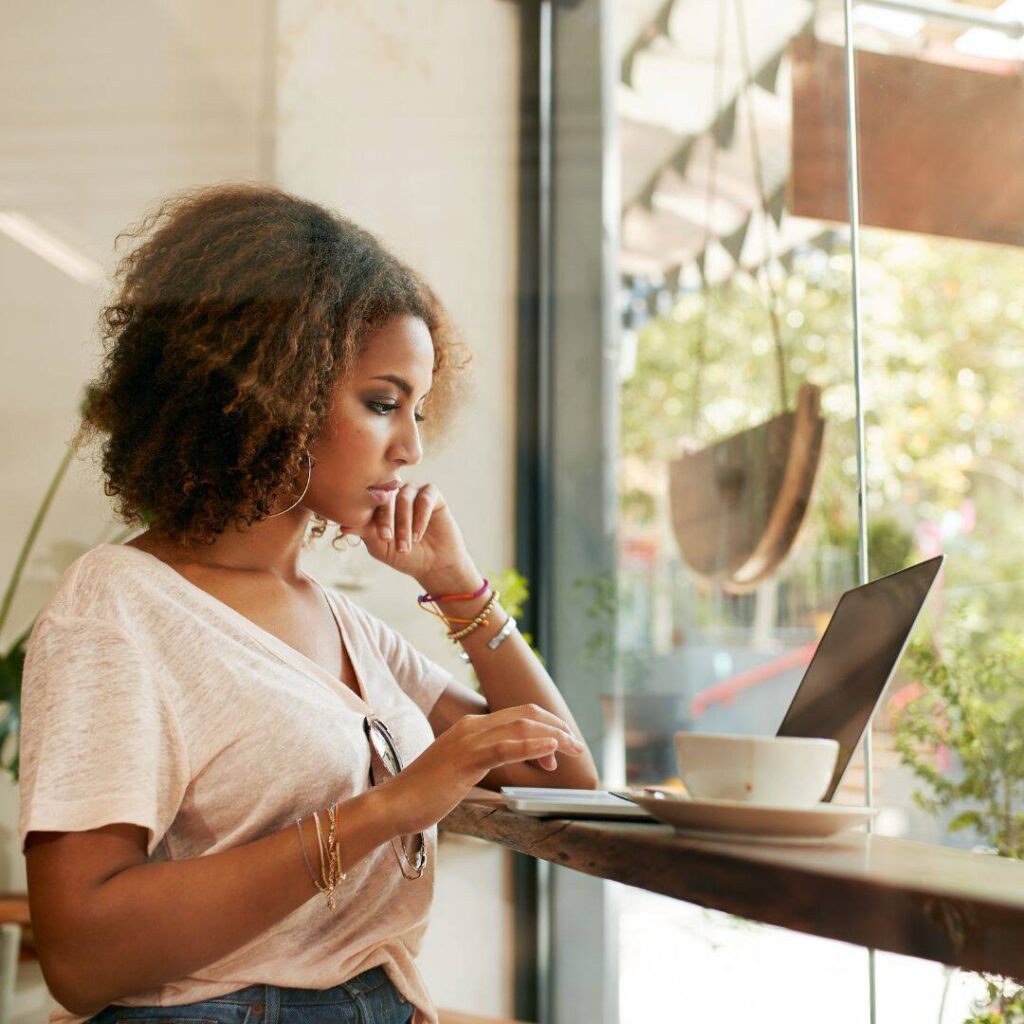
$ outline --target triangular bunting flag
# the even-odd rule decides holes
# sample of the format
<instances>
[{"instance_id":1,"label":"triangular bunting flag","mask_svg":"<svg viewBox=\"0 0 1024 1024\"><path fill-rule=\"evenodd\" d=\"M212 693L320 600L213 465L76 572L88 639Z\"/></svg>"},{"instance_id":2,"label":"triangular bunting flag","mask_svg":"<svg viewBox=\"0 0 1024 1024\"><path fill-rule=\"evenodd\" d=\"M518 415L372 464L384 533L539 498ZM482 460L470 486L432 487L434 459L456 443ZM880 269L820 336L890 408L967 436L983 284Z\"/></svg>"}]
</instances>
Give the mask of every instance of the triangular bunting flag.
<instances>
[{"instance_id":1,"label":"triangular bunting flag","mask_svg":"<svg viewBox=\"0 0 1024 1024\"><path fill-rule=\"evenodd\" d=\"M754 82L763 89L774 94L777 88L779 71L785 50L783 49L778 52L754 77Z\"/></svg>"},{"instance_id":2,"label":"triangular bunting flag","mask_svg":"<svg viewBox=\"0 0 1024 1024\"><path fill-rule=\"evenodd\" d=\"M674 297L679 289L680 276L682 268L681 263L673 267L669 267L665 272L665 287Z\"/></svg>"},{"instance_id":3,"label":"triangular bunting flag","mask_svg":"<svg viewBox=\"0 0 1024 1024\"><path fill-rule=\"evenodd\" d=\"M723 148L731 148L735 135L737 104L736 98L717 116L712 126L712 133L719 146Z\"/></svg>"},{"instance_id":4,"label":"triangular bunting flag","mask_svg":"<svg viewBox=\"0 0 1024 1024\"><path fill-rule=\"evenodd\" d=\"M749 227L752 218L749 215L743 222L738 229L727 235L720 238L720 243L730 255L735 263L739 264L741 254Z\"/></svg>"},{"instance_id":5,"label":"triangular bunting flag","mask_svg":"<svg viewBox=\"0 0 1024 1024\"><path fill-rule=\"evenodd\" d=\"M687 169L693 152L695 139L691 136L681 147L671 159L669 164L676 173L682 178L686 177Z\"/></svg>"},{"instance_id":6,"label":"triangular bunting flag","mask_svg":"<svg viewBox=\"0 0 1024 1024\"><path fill-rule=\"evenodd\" d=\"M632 88L636 57L641 51L647 47L660 35L668 36L668 27L676 0L666 0L652 21L644 26L634 43L630 46L623 59L620 74L623 83Z\"/></svg>"},{"instance_id":7,"label":"triangular bunting flag","mask_svg":"<svg viewBox=\"0 0 1024 1024\"><path fill-rule=\"evenodd\" d=\"M829 254L833 252L835 244L836 234L833 230L829 229L810 239L810 245Z\"/></svg>"},{"instance_id":8,"label":"triangular bunting flag","mask_svg":"<svg viewBox=\"0 0 1024 1024\"><path fill-rule=\"evenodd\" d=\"M627 52L623 58L620 73L620 77L623 84L630 88L634 86L633 79L633 75L636 56L641 48L639 44L634 44Z\"/></svg>"},{"instance_id":9,"label":"triangular bunting flag","mask_svg":"<svg viewBox=\"0 0 1024 1024\"><path fill-rule=\"evenodd\" d=\"M653 175L648 183L637 197L636 203L642 206L648 211L653 211L653 196L656 189L658 179L660 175L660 170Z\"/></svg>"}]
</instances>

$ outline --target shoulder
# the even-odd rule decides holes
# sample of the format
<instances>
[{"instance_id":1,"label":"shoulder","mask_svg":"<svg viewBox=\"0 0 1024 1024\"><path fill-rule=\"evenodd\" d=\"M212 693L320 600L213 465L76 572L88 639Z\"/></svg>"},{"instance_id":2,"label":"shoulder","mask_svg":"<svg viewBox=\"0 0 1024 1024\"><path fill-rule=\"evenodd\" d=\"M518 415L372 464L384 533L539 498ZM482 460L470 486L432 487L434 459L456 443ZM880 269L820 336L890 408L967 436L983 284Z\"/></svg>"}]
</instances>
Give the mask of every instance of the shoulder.
<instances>
[{"instance_id":1,"label":"shoulder","mask_svg":"<svg viewBox=\"0 0 1024 1024\"><path fill-rule=\"evenodd\" d=\"M114 544L105 543L84 552L72 561L60 575L55 586L36 617L36 625L48 619L67 618L98 620L132 635L150 607L161 598L160 579L155 579L146 563L145 553Z\"/></svg>"}]
</instances>

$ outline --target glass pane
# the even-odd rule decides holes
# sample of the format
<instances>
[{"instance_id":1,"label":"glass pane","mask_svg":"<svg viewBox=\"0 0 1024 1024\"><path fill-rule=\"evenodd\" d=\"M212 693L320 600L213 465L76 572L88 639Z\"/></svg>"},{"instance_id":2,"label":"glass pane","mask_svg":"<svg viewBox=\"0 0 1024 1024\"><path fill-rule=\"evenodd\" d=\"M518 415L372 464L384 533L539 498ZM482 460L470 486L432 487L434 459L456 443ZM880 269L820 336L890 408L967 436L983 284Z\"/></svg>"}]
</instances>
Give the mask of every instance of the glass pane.
<instances>
[{"instance_id":1,"label":"glass pane","mask_svg":"<svg viewBox=\"0 0 1024 1024\"><path fill-rule=\"evenodd\" d=\"M1020 524L1024 515L1024 428L1018 412L1024 388L1024 309L1019 286L1024 267L1017 151L1024 106L1019 90L1020 43L1000 33L924 16L861 8L856 26L862 226L861 259L870 564L873 577L944 551L947 561L874 726L873 777L879 832L976 851L978 855L1024 856L1024 760L1019 753L1024 701L1024 557ZM986 995L983 978L897 957L878 955L878 1019L884 1023L904 1020L900 998L910 984L946 998L943 1022L965 1021L971 999ZM1016 1007L1005 1019L1023 1019L1024 993ZM890 102L898 82L900 104Z\"/></svg>"},{"instance_id":2,"label":"glass pane","mask_svg":"<svg viewBox=\"0 0 1024 1024\"><path fill-rule=\"evenodd\" d=\"M644 1024L659 1020L743 1022L754 1020L768 1024L787 1024L827 1020L841 1024L862 1024L869 1019L864 950L856 946L820 939L784 929L771 928L653 894L616 886L622 906L619 922L621 963L620 1024ZM908 1020L926 1019L909 1015Z\"/></svg>"},{"instance_id":3,"label":"glass pane","mask_svg":"<svg viewBox=\"0 0 1024 1024\"><path fill-rule=\"evenodd\" d=\"M809 107L803 82L817 49L844 44L841 11L797 2L767 5L725 1L675 5L666 26L652 26L650 5L624 4L619 118L622 166L620 524L618 570L615 582L591 581L594 616L615 606L621 690L601 698L623 782L680 787L673 736L678 732L774 735L841 593L857 583L857 461L851 320L851 255L843 215L845 180L822 186L815 176L820 162L844 165L845 111L823 121L821 104ZM624 887L619 893L622 1021L651 1020L669 1007L681 1019L818 1021L825 1001L830 1019L861 1022L867 1018L867 957L864 949L758 925ZM852 764L836 800L863 805L863 771ZM736 976L758 1001L723 996Z\"/></svg>"}]
</instances>

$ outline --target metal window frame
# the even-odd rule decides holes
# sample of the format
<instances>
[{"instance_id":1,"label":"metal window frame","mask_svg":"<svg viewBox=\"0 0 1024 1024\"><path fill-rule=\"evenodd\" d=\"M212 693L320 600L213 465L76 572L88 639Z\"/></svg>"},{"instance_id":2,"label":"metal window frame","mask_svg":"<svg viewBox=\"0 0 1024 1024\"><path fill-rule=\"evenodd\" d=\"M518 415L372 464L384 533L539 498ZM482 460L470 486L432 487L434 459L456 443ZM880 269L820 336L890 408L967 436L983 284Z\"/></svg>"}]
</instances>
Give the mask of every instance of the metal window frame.
<instances>
[{"instance_id":1,"label":"metal window frame","mask_svg":"<svg viewBox=\"0 0 1024 1024\"><path fill-rule=\"evenodd\" d=\"M614 469L618 439L617 330L616 308L619 207L615 103L615 0L521 0L521 49L516 473L517 489L517 565L531 583L531 597L523 617L602 770L603 727L598 692L615 688L612 666L597 670L582 663L581 652L590 624L575 584L579 578L615 571L617 496ZM513 872L515 911L515 1017L558 1024L583 1020L611 1024L618 1020L617 920L613 888L600 879L516 855Z\"/></svg>"}]
</instances>

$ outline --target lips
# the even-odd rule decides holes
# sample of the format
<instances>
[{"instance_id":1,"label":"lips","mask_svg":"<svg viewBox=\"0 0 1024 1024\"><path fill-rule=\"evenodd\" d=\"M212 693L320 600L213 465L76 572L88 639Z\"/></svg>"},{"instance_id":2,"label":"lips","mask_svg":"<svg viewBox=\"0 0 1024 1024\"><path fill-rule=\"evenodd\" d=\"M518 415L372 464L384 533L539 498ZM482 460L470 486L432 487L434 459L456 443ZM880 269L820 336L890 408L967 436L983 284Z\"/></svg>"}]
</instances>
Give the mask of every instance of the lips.
<instances>
[{"instance_id":1,"label":"lips","mask_svg":"<svg viewBox=\"0 0 1024 1024\"><path fill-rule=\"evenodd\" d=\"M390 500L394 492L401 486L400 481L393 480L379 484L373 485L367 488L368 493L372 496L375 502L379 505L387 504Z\"/></svg>"}]
</instances>

